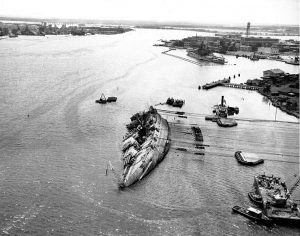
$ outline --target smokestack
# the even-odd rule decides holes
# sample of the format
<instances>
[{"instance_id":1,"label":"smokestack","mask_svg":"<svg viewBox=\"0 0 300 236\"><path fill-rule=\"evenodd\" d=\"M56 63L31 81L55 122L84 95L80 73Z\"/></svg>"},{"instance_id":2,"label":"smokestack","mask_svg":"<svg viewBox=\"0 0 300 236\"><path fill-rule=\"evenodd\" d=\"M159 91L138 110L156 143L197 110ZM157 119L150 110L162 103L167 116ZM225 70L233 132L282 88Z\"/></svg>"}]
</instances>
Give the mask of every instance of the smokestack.
<instances>
[{"instance_id":1,"label":"smokestack","mask_svg":"<svg viewBox=\"0 0 300 236\"><path fill-rule=\"evenodd\" d=\"M223 106L224 102L224 96L222 96L221 99L221 106Z\"/></svg>"},{"instance_id":2,"label":"smokestack","mask_svg":"<svg viewBox=\"0 0 300 236\"><path fill-rule=\"evenodd\" d=\"M248 38L250 34L250 22L248 22L247 25L246 34L247 39Z\"/></svg>"}]
</instances>

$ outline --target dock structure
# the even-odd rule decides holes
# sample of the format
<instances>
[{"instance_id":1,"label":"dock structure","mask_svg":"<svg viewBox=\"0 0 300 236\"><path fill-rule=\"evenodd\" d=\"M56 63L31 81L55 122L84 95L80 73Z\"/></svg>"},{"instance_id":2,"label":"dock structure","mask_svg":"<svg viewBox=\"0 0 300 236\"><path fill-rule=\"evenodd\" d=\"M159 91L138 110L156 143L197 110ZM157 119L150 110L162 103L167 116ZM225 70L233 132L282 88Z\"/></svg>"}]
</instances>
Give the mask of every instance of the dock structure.
<instances>
[{"instance_id":1,"label":"dock structure","mask_svg":"<svg viewBox=\"0 0 300 236\"><path fill-rule=\"evenodd\" d=\"M218 86L230 87L231 88L236 88L248 90L259 90L260 88L261 87L249 85L243 84L230 83L230 79L229 82L224 80L218 80L220 81L216 81L203 85L202 88L207 90Z\"/></svg>"},{"instance_id":2,"label":"dock structure","mask_svg":"<svg viewBox=\"0 0 300 236\"><path fill-rule=\"evenodd\" d=\"M221 86L229 87L234 88L244 89L249 90L257 90L261 87L255 86L254 86L243 84L227 83L222 83Z\"/></svg>"},{"instance_id":3,"label":"dock structure","mask_svg":"<svg viewBox=\"0 0 300 236\"><path fill-rule=\"evenodd\" d=\"M208 83L202 86L202 88L207 90L218 86L223 86L223 84L227 84L230 83L230 77L229 79L225 79L211 82L212 83Z\"/></svg>"}]
</instances>

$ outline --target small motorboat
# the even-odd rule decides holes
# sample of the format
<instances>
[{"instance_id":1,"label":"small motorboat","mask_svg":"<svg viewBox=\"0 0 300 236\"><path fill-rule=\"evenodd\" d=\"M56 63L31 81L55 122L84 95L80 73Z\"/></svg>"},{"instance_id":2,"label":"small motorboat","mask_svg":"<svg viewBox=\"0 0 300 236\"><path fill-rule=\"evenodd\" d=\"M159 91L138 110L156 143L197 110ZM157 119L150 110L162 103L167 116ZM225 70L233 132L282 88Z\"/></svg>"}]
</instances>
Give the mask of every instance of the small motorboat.
<instances>
[{"instance_id":1,"label":"small motorboat","mask_svg":"<svg viewBox=\"0 0 300 236\"><path fill-rule=\"evenodd\" d=\"M240 113L239 112L239 108L237 107L232 107L228 106L227 110L228 108L228 115L232 115Z\"/></svg>"},{"instance_id":2,"label":"small motorboat","mask_svg":"<svg viewBox=\"0 0 300 236\"><path fill-rule=\"evenodd\" d=\"M174 99L169 97L166 102L166 104L171 105L173 105L174 101Z\"/></svg>"},{"instance_id":3,"label":"small motorboat","mask_svg":"<svg viewBox=\"0 0 300 236\"><path fill-rule=\"evenodd\" d=\"M166 104L170 105L174 107L178 107L180 108L184 105L185 101L183 100L171 98L168 98L166 102Z\"/></svg>"},{"instance_id":4,"label":"small motorboat","mask_svg":"<svg viewBox=\"0 0 300 236\"><path fill-rule=\"evenodd\" d=\"M235 157L240 164L244 165L253 166L264 163L264 160L262 159L254 158L254 159L250 157L249 157L245 154L244 154L240 151L236 151L235 153Z\"/></svg>"},{"instance_id":5,"label":"small motorboat","mask_svg":"<svg viewBox=\"0 0 300 236\"><path fill-rule=\"evenodd\" d=\"M252 207L246 208L248 209L238 206L234 206L232 209L233 211L242 215L252 220L259 222L259 223L270 224L272 223L272 220L263 214L262 211Z\"/></svg>"},{"instance_id":6,"label":"small motorboat","mask_svg":"<svg viewBox=\"0 0 300 236\"><path fill-rule=\"evenodd\" d=\"M184 104L185 103L184 100L182 100L176 99L173 104L173 107L177 107L181 108Z\"/></svg>"},{"instance_id":7,"label":"small motorboat","mask_svg":"<svg viewBox=\"0 0 300 236\"><path fill-rule=\"evenodd\" d=\"M94 101L97 103L104 104L108 102L108 103L112 102L116 102L117 101L117 97L108 97L107 100L105 96L102 92L100 99Z\"/></svg>"},{"instance_id":8,"label":"small motorboat","mask_svg":"<svg viewBox=\"0 0 300 236\"><path fill-rule=\"evenodd\" d=\"M249 192L248 195L250 199L251 200L258 205L262 206L263 204L263 202L262 197L254 192Z\"/></svg>"}]
</instances>

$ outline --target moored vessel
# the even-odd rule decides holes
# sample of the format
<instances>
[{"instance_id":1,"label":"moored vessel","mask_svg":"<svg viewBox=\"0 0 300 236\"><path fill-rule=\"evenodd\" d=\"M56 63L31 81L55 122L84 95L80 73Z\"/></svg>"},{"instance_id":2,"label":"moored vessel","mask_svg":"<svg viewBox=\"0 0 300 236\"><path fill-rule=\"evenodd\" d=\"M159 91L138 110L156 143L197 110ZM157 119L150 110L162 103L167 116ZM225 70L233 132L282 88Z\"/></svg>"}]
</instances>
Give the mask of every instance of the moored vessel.
<instances>
[{"instance_id":1,"label":"moored vessel","mask_svg":"<svg viewBox=\"0 0 300 236\"><path fill-rule=\"evenodd\" d=\"M239 108L237 107L232 107L226 106L226 102L224 98L224 96L222 96L221 99L221 104L216 104L218 105L213 106L213 113L216 115L210 116L205 116L205 120L209 120L216 121L219 126L224 127L232 127L237 126L237 122L233 119L227 118L229 116L240 113L239 112Z\"/></svg>"},{"instance_id":2,"label":"moored vessel","mask_svg":"<svg viewBox=\"0 0 300 236\"><path fill-rule=\"evenodd\" d=\"M218 57L213 54L211 54L206 56L202 56L197 53L193 51L189 51L187 55L193 58L204 61L213 62L215 63L224 65L227 62L224 57Z\"/></svg>"},{"instance_id":3,"label":"moored vessel","mask_svg":"<svg viewBox=\"0 0 300 236\"><path fill-rule=\"evenodd\" d=\"M116 102L117 101L117 97L107 97L107 99L103 93L102 93L100 98L97 100L95 100L95 104L96 103L104 104L108 102L108 103L112 102Z\"/></svg>"},{"instance_id":4,"label":"moored vessel","mask_svg":"<svg viewBox=\"0 0 300 236\"><path fill-rule=\"evenodd\" d=\"M244 165L253 166L264 163L264 160L262 159L256 159L258 158L252 159L244 153L241 152L243 151L236 151L235 153L235 157L240 164Z\"/></svg>"},{"instance_id":5,"label":"moored vessel","mask_svg":"<svg viewBox=\"0 0 300 236\"><path fill-rule=\"evenodd\" d=\"M263 207L267 216L278 223L282 223L287 224L291 223L300 225L300 211L298 206L290 197L290 193L284 181L282 181L280 177L270 176L263 174L262 175L258 175L254 177L254 185L258 194L262 197Z\"/></svg>"},{"instance_id":6,"label":"moored vessel","mask_svg":"<svg viewBox=\"0 0 300 236\"><path fill-rule=\"evenodd\" d=\"M259 223L270 224L272 223L272 220L263 214L262 211L255 208L251 207L246 208L238 206L234 206L232 209L233 211L242 215L252 220L259 222Z\"/></svg>"},{"instance_id":7,"label":"moored vessel","mask_svg":"<svg viewBox=\"0 0 300 236\"><path fill-rule=\"evenodd\" d=\"M295 65L299 65L299 57L296 56L295 58L292 58L288 60L285 60L285 63Z\"/></svg>"},{"instance_id":8,"label":"moored vessel","mask_svg":"<svg viewBox=\"0 0 300 236\"><path fill-rule=\"evenodd\" d=\"M249 192L248 195L251 200L258 205L261 206L263 205L262 197L254 192Z\"/></svg>"},{"instance_id":9,"label":"moored vessel","mask_svg":"<svg viewBox=\"0 0 300 236\"><path fill-rule=\"evenodd\" d=\"M181 108L185 103L185 101L184 100L171 98L169 97L166 102L166 104L170 105L174 107L178 107Z\"/></svg>"}]
</instances>

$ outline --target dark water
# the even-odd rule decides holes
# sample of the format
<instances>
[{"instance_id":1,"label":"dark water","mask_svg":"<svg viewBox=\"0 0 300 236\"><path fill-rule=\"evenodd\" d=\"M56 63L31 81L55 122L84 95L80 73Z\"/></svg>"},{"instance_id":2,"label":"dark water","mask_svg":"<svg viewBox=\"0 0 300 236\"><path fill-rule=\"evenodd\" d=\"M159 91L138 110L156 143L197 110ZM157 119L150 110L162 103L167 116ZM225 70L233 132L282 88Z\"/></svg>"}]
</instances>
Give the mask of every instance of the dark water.
<instances>
[{"instance_id":1,"label":"dark water","mask_svg":"<svg viewBox=\"0 0 300 236\"><path fill-rule=\"evenodd\" d=\"M220 95L224 95L229 105L240 107L239 118L265 119L274 120L276 110L256 92L219 88L208 91L199 91L197 87L207 82L234 75L241 74L237 82L261 76L264 69L279 68L290 73L299 73L299 67L273 61L253 61L227 56L230 66L199 66L162 54L163 48L151 46L159 39L177 39L196 34L188 31L139 30L120 35L79 37L63 36L41 37L22 37L0 41L1 68L0 73L0 154L0 230L1 234L22 235L222 235L270 235L297 235L297 229L276 226L272 228L257 225L244 218L231 214L231 207L236 204L248 206L247 192L251 190L254 173L264 171L290 178L299 173L299 159L299 146L298 125L265 123L257 125L243 121L232 131L235 138L231 143L227 134L213 123L207 123L198 118L182 121L166 116L170 121L178 123L179 129L188 129L190 123L198 123L203 131L205 141L211 145L204 159L197 159L192 155L178 152L173 148L162 163L140 183L123 191L118 190L111 172L105 177L106 164L110 160L116 169L121 169L120 152L122 138L126 131L125 126L132 114L165 100L170 96L186 99L185 112L209 114L213 105L220 101ZM231 156L232 152L229 147L239 147L254 147L268 159L284 160L288 162L266 161L265 165L252 169L239 167ZM103 93L109 96L118 96L118 103L102 105L93 103ZM299 121L277 110L277 120ZM278 156L278 152L286 154L290 146L290 155ZM276 155L265 155L271 148ZM226 146L224 154L220 149L221 144ZM180 55L184 55L184 51L175 51ZM179 131L174 125L173 134Z\"/></svg>"}]
</instances>

